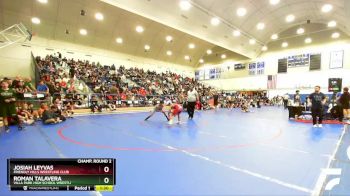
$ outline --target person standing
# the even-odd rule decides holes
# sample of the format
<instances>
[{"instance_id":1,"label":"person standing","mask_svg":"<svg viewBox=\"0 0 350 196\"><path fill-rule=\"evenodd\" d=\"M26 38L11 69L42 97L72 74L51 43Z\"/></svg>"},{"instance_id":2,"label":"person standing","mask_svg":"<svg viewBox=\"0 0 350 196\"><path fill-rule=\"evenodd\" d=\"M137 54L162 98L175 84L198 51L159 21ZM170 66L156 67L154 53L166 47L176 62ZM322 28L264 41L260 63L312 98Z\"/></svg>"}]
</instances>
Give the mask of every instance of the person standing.
<instances>
[{"instance_id":1,"label":"person standing","mask_svg":"<svg viewBox=\"0 0 350 196\"><path fill-rule=\"evenodd\" d=\"M213 96L214 104L215 109L217 109L218 105L219 96L217 92L215 92Z\"/></svg>"},{"instance_id":2,"label":"person standing","mask_svg":"<svg viewBox=\"0 0 350 196\"><path fill-rule=\"evenodd\" d=\"M301 91L297 90L296 89L296 94L294 96L294 105L296 106L300 106L301 104L301 97L299 92Z\"/></svg>"},{"instance_id":3,"label":"person standing","mask_svg":"<svg viewBox=\"0 0 350 196\"><path fill-rule=\"evenodd\" d=\"M286 93L283 97L284 110L285 109L289 108L288 107L288 103L289 99L290 98L288 93Z\"/></svg>"},{"instance_id":4,"label":"person standing","mask_svg":"<svg viewBox=\"0 0 350 196\"><path fill-rule=\"evenodd\" d=\"M340 96L339 101L340 104L343 110L343 115L345 120L350 120L350 96L349 89L350 88L346 87L342 89L344 90L342 91L344 91L342 95Z\"/></svg>"},{"instance_id":5,"label":"person standing","mask_svg":"<svg viewBox=\"0 0 350 196\"><path fill-rule=\"evenodd\" d=\"M320 86L315 86L315 92L309 95L309 97L311 101L312 104L311 109L313 121L313 127L322 127L323 113L323 106L325 102L326 98L326 96L321 92L320 91ZM317 118L318 116L318 120L317 122Z\"/></svg>"},{"instance_id":6,"label":"person standing","mask_svg":"<svg viewBox=\"0 0 350 196\"><path fill-rule=\"evenodd\" d=\"M196 101L200 99L197 98L199 97L197 91L196 91L194 86L192 86L188 92L187 95L187 100L188 104L187 106L187 110L189 117L189 119L193 119L195 107Z\"/></svg>"},{"instance_id":7,"label":"person standing","mask_svg":"<svg viewBox=\"0 0 350 196\"><path fill-rule=\"evenodd\" d=\"M18 130L22 130L23 128L21 124L21 122L17 115L16 107L15 102L16 104L16 95L15 91L11 88L9 88L9 84L6 80L2 80L4 81L1 81L0 95L0 116L3 117L3 121L6 133L10 132L9 125L9 118L13 119L17 122L18 126Z\"/></svg>"}]
</instances>

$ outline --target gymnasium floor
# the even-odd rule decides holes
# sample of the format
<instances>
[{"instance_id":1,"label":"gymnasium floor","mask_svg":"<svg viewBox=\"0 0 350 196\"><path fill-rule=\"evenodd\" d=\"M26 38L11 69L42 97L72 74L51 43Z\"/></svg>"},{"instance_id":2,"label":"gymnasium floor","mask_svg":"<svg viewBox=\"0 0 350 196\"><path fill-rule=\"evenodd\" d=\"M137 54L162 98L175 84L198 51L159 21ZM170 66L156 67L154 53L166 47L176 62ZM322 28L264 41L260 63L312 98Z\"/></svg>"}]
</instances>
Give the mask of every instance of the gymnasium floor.
<instances>
[{"instance_id":1,"label":"gymnasium floor","mask_svg":"<svg viewBox=\"0 0 350 196\"><path fill-rule=\"evenodd\" d=\"M156 114L148 122L142 121L148 113L133 113L109 115L82 116L69 119L63 124L44 126L38 123L34 126L27 127L25 132L18 132L15 127L9 134L0 133L0 195L47 195L47 192L9 192L6 183L6 158L57 158L100 157L117 159L117 181L114 193L102 192L103 195L236 195L248 194L253 195L311 195L318 183L322 167L342 168L340 183L330 191L322 191L322 195L335 195L339 194L350 195L350 162L346 154L346 149L350 144L350 137L349 130L344 131L344 125L324 125L324 128L312 128L310 124L296 123L287 119L288 113L281 108L268 107L260 109L256 109L251 113L242 113L238 110L231 111L224 109L214 111L196 112L194 120L187 120L187 114L182 115L183 122L179 124L168 125L162 114ZM92 195L86 192L50 192L55 195ZM335 160L329 159L335 152Z\"/></svg>"}]
</instances>

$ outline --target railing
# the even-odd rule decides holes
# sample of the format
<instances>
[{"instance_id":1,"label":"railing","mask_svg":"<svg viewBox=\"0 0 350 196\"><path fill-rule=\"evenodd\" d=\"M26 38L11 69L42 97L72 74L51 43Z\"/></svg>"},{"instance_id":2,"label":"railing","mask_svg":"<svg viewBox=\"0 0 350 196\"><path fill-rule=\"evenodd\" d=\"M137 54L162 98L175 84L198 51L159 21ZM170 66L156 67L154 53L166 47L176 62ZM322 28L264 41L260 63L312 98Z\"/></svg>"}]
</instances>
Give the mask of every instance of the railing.
<instances>
[{"instance_id":1,"label":"railing","mask_svg":"<svg viewBox=\"0 0 350 196\"><path fill-rule=\"evenodd\" d=\"M35 109L39 108L42 103L49 105L52 103L51 98L51 97L46 95L42 93L23 93L22 95L21 93L17 99L17 102L20 103L24 103L33 104L33 106Z\"/></svg>"},{"instance_id":2,"label":"railing","mask_svg":"<svg viewBox=\"0 0 350 196\"><path fill-rule=\"evenodd\" d=\"M61 104L62 106L66 106L69 104L76 109L84 109L91 108L91 106L98 106L102 108L112 108L133 107L150 107L155 105L163 101L165 105L169 105L176 102L183 103L187 100L183 97L181 101L177 95L145 95L133 94L129 97L122 96L119 94L88 93L58 93L51 95L47 95L37 92L39 93L24 93L18 101L20 102L32 103L34 106L34 108L39 108L41 103L46 103L47 105L54 104ZM201 96L199 100L203 103L205 102L209 105L213 105L213 96ZM225 95L219 95L219 101L224 108L228 103ZM242 101L237 97L233 96L234 99L233 102Z\"/></svg>"},{"instance_id":3,"label":"railing","mask_svg":"<svg viewBox=\"0 0 350 196\"><path fill-rule=\"evenodd\" d=\"M40 70L38 66L35 58L32 52L31 54L31 64L32 72L31 76L33 80L32 80L35 86L37 86L38 82L39 84L40 78Z\"/></svg>"},{"instance_id":4,"label":"railing","mask_svg":"<svg viewBox=\"0 0 350 196\"><path fill-rule=\"evenodd\" d=\"M111 104L115 105L117 107L144 107L153 106L163 100L164 100L166 105L177 101L177 96L171 95L142 95L134 94L129 98L120 96L119 94L112 94L90 93L70 93L66 94L62 93L57 93L53 95L53 103L57 99L63 102L69 102L74 104L76 108L90 108L94 104L105 106Z\"/></svg>"}]
</instances>

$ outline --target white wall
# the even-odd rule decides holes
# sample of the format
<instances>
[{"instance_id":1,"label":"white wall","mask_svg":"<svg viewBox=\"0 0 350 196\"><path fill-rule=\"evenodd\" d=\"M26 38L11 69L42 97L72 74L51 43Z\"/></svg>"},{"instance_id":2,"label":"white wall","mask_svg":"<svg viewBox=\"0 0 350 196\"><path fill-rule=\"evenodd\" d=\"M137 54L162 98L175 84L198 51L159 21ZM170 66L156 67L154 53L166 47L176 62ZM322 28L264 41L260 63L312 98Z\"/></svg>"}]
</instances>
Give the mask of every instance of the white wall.
<instances>
[{"instance_id":1,"label":"white wall","mask_svg":"<svg viewBox=\"0 0 350 196\"><path fill-rule=\"evenodd\" d=\"M266 53L258 58L250 61L265 61L265 75L249 76L248 73L248 69L241 71L234 71L232 66L236 63L246 63L244 62L232 62L228 61L222 64L214 65L206 65L200 68L201 69L205 67L221 67L225 68L229 65L231 65L231 70L223 76L231 79L208 80L202 82L226 90L233 90L250 89L254 90L267 88L267 75L276 75L278 70L278 59L293 55L309 53L321 53L321 70L317 71L309 71L309 67L288 68L288 73L277 74L277 89L286 92L295 92L295 88L308 90L311 89L316 85L320 85L323 89L328 87L328 78L334 77L339 78L343 78L343 86L350 86L350 41L341 41L323 45L318 45L296 49L284 50L277 52ZM329 69L330 57L330 53L337 50L344 50L343 69Z\"/></svg>"},{"instance_id":2,"label":"white wall","mask_svg":"<svg viewBox=\"0 0 350 196\"><path fill-rule=\"evenodd\" d=\"M267 83L266 76L262 75L262 76L245 77L235 78L225 79L209 80L201 81L204 83L219 89L226 90L253 90L266 89Z\"/></svg>"},{"instance_id":3,"label":"white wall","mask_svg":"<svg viewBox=\"0 0 350 196\"><path fill-rule=\"evenodd\" d=\"M194 68L186 66L159 61L152 59L143 58L125 54L89 47L60 41L43 39L43 38L34 37L31 42L23 43L32 47L23 47L22 44L15 44L6 48L0 49L0 75L13 77L14 76L19 75L27 77L30 76L30 58L31 50L35 56L45 56L48 54L52 54L55 52L61 52L64 57L84 60L88 60L91 62L99 62L103 65L110 65L115 64L116 66L123 65L126 67L137 67L152 70L159 72L164 72L168 70L185 76L194 77ZM53 51L46 50L47 48L54 49ZM66 53L68 52L74 52L74 54ZM85 56L90 55L92 56Z\"/></svg>"},{"instance_id":4,"label":"white wall","mask_svg":"<svg viewBox=\"0 0 350 196\"><path fill-rule=\"evenodd\" d=\"M7 77L13 77L18 76L27 77L31 77L32 72L30 64L31 64L31 57L30 48L28 48L16 45L12 45L5 48L0 49L0 78Z\"/></svg>"}]
</instances>

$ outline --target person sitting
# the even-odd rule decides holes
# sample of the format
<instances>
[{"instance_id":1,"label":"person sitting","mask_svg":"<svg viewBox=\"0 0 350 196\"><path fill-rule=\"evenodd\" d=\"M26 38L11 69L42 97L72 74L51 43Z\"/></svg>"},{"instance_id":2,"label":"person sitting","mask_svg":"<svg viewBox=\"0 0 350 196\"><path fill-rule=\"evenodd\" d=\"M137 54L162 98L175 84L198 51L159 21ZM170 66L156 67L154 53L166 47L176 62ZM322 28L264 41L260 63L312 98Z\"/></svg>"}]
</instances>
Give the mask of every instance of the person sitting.
<instances>
[{"instance_id":1,"label":"person sitting","mask_svg":"<svg viewBox=\"0 0 350 196\"><path fill-rule=\"evenodd\" d=\"M34 124L35 120L34 121L34 117L28 109L28 105L27 103L23 103L21 108L19 109L17 113L20 121L25 124L30 125Z\"/></svg>"},{"instance_id":2,"label":"person sitting","mask_svg":"<svg viewBox=\"0 0 350 196\"><path fill-rule=\"evenodd\" d=\"M40 119L38 112L38 110L35 110L34 107L33 103L28 103L28 109L27 109L33 117L35 121L36 120Z\"/></svg>"},{"instance_id":3,"label":"person sitting","mask_svg":"<svg viewBox=\"0 0 350 196\"><path fill-rule=\"evenodd\" d=\"M43 113L42 118L43 123L46 124L54 124L62 122L62 119L61 121L59 117L55 112L56 108L55 106L51 106L51 107L46 109Z\"/></svg>"},{"instance_id":4,"label":"person sitting","mask_svg":"<svg viewBox=\"0 0 350 196\"><path fill-rule=\"evenodd\" d=\"M245 102L241 104L241 111L246 113L249 112L250 102L251 101L243 101Z\"/></svg>"},{"instance_id":5,"label":"person sitting","mask_svg":"<svg viewBox=\"0 0 350 196\"><path fill-rule=\"evenodd\" d=\"M56 107L54 104L51 108L55 115L57 117L62 121L66 121L67 114L65 113L57 107Z\"/></svg>"},{"instance_id":6,"label":"person sitting","mask_svg":"<svg viewBox=\"0 0 350 196\"><path fill-rule=\"evenodd\" d=\"M37 88L37 92L40 93L47 95L49 94L49 89L47 85L45 84L43 80L41 80L38 85Z\"/></svg>"},{"instance_id":7,"label":"person sitting","mask_svg":"<svg viewBox=\"0 0 350 196\"><path fill-rule=\"evenodd\" d=\"M97 111L100 112L102 112L102 105L101 107L98 103L98 101L96 97L96 96L93 95L91 98L90 105L91 112L94 113Z\"/></svg>"}]
</instances>

